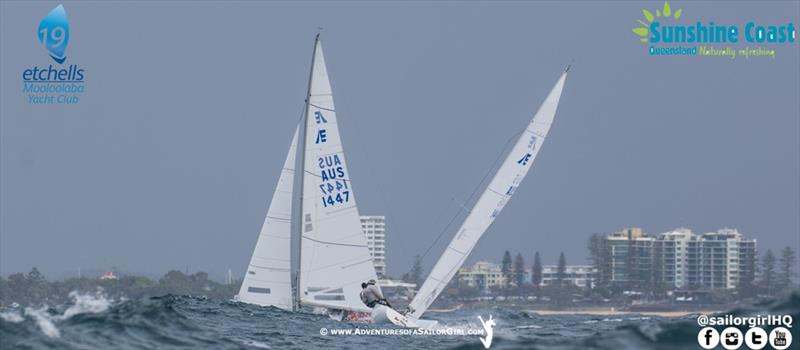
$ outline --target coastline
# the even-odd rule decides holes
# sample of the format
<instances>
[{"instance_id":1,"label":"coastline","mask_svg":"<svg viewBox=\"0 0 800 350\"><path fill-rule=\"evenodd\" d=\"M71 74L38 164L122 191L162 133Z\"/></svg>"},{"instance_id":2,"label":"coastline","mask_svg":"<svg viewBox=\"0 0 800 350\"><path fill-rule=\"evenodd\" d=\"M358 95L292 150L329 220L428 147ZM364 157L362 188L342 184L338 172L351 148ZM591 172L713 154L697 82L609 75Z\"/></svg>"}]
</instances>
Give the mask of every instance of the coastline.
<instances>
[{"instance_id":1,"label":"coastline","mask_svg":"<svg viewBox=\"0 0 800 350\"><path fill-rule=\"evenodd\" d=\"M703 314L708 315L722 312L718 310L687 310L665 311L639 311L621 310L609 307L604 307L600 308L582 308L563 310L530 309L526 309L525 312L533 313L544 316L553 315L579 315L602 316L636 315L654 316L668 318L684 317L690 315L696 315Z\"/></svg>"}]
</instances>

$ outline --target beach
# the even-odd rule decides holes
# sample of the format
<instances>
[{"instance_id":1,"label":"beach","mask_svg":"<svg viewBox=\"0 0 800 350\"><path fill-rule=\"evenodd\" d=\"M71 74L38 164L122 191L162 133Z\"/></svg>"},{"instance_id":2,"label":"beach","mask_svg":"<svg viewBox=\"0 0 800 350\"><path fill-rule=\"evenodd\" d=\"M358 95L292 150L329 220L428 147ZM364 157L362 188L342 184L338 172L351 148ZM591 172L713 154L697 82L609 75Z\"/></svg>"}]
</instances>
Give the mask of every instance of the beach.
<instances>
[{"instance_id":1,"label":"beach","mask_svg":"<svg viewBox=\"0 0 800 350\"><path fill-rule=\"evenodd\" d=\"M529 313L533 313L544 316L551 315L578 315L601 316L636 315L642 315L664 317L668 318L683 317L690 315L696 315L703 314L708 315L720 312L719 310L687 310L665 311L639 311L621 310L614 308L603 307L599 308L582 308L562 310L554 310L530 309L525 311Z\"/></svg>"}]
</instances>

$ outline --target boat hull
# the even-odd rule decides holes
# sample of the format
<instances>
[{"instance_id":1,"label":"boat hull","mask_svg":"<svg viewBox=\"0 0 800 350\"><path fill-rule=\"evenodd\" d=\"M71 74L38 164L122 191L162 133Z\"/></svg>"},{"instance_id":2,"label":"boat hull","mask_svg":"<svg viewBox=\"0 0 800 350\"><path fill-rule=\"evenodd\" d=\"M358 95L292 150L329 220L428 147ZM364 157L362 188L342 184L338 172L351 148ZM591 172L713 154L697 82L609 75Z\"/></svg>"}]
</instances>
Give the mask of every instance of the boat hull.
<instances>
[{"instance_id":1,"label":"boat hull","mask_svg":"<svg viewBox=\"0 0 800 350\"><path fill-rule=\"evenodd\" d=\"M373 323L389 323L406 328L432 328L439 322L431 320L416 319L402 314L393 309L383 305L377 305L373 308L371 316Z\"/></svg>"}]
</instances>

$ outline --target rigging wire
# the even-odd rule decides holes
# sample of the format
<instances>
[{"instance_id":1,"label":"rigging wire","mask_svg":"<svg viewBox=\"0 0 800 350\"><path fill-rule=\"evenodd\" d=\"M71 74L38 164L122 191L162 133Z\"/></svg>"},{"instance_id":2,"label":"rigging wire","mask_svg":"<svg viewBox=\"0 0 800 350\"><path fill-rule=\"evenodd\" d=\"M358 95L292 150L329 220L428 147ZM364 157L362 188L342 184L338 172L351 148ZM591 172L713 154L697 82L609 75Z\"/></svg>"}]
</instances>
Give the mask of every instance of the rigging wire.
<instances>
[{"instance_id":1,"label":"rigging wire","mask_svg":"<svg viewBox=\"0 0 800 350\"><path fill-rule=\"evenodd\" d=\"M482 188L484 183L495 168L497 164L506 152L512 140L515 140L522 132L522 131L514 133L511 137L509 137L501 151L492 164L487 170L480 182L475 186L472 192L461 206L468 214L471 213L471 209L468 211L464 204L471 202L473 198L479 189ZM448 223L439 233L434 241L429 246L420 258L420 262L428 255L430 251L438 242L444 234L461 214L461 210L457 211Z\"/></svg>"}]
</instances>

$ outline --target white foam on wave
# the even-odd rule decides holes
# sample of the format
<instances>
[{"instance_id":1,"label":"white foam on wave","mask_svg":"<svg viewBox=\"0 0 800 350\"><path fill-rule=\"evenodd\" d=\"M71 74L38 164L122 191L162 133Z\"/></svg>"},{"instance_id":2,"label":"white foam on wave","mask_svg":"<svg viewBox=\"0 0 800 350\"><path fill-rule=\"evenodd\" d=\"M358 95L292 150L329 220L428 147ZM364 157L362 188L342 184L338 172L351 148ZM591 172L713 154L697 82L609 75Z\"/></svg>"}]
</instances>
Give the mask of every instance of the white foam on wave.
<instances>
[{"instance_id":1,"label":"white foam on wave","mask_svg":"<svg viewBox=\"0 0 800 350\"><path fill-rule=\"evenodd\" d=\"M29 307L24 308L24 315L29 317L34 320L45 335L52 338L56 338L60 337L60 332L54 323L66 320L78 314L93 313L98 313L106 311L114 301L106 298L102 291L98 291L94 293L89 293L83 294L76 291L71 291L68 295L72 301L70 306L61 314L52 314L48 312L49 306L44 306L38 309ZM0 314L3 319L10 320L5 317L10 317L11 322L22 322L23 316L15 313L5 316Z\"/></svg>"},{"instance_id":2,"label":"white foam on wave","mask_svg":"<svg viewBox=\"0 0 800 350\"><path fill-rule=\"evenodd\" d=\"M513 327L512 329L540 329L543 327L541 326L532 324L530 325L525 325Z\"/></svg>"},{"instance_id":3,"label":"white foam on wave","mask_svg":"<svg viewBox=\"0 0 800 350\"><path fill-rule=\"evenodd\" d=\"M245 345L258 348L265 349L271 349L271 348L268 344L261 342L250 340L246 340L242 342Z\"/></svg>"},{"instance_id":4,"label":"white foam on wave","mask_svg":"<svg viewBox=\"0 0 800 350\"><path fill-rule=\"evenodd\" d=\"M16 323L23 322L24 318L20 313L14 310L10 311L0 312L0 318L7 322Z\"/></svg>"},{"instance_id":5,"label":"white foam on wave","mask_svg":"<svg viewBox=\"0 0 800 350\"><path fill-rule=\"evenodd\" d=\"M64 320L81 313L98 313L106 311L112 303L112 300L107 299L102 292L97 292L93 294L81 294L76 291L72 291L69 295L73 302L73 304L60 316L60 320Z\"/></svg>"},{"instance_id":6,"label":"white foam on wave","mask_svg":"<svg viewBox=\"0 0 800 350\"><path fill-rule=\"evenodd\" d=\"M47 311L48 307L45 306L39 309L35 309L30 307L25 307L25 315L31 317L37 324L43 333L47 336L51 338L56 338L60 337L60 332L54 323L55 317L50 315Z\"/></svg>"}]
</instances>

